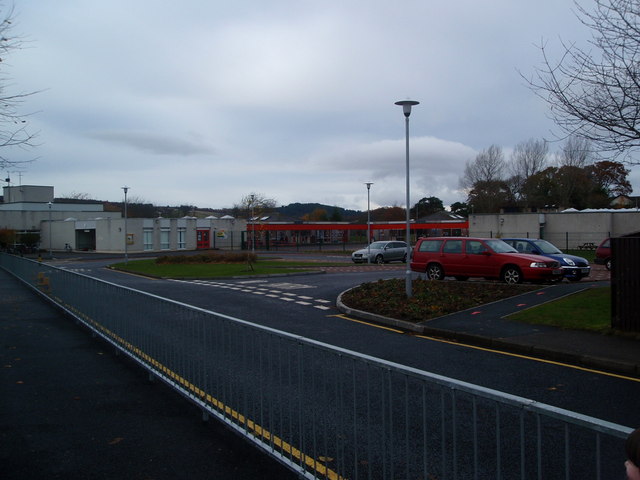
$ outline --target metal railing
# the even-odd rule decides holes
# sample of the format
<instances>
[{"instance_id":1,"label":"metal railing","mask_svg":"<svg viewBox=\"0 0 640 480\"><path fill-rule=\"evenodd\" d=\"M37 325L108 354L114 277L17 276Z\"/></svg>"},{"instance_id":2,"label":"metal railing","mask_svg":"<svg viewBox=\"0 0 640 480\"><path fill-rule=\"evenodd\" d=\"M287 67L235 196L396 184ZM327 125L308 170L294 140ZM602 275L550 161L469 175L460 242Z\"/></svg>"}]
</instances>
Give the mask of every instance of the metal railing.
<instances>
[{"instance_id":1,"label":"metal railing","mask_svg":"<svg viewBox=\"0 0 640 480\"><path fill-rule=\"evenodd\" d=\"M0 266L49 299L126 355L200 406L204 415L214 416L305 478L345 479L483 479L618 478L624 458L623 440L632 429L532 401L371 357L265 327L19 257L0 254Z\"/></svg>"}]
</instances>

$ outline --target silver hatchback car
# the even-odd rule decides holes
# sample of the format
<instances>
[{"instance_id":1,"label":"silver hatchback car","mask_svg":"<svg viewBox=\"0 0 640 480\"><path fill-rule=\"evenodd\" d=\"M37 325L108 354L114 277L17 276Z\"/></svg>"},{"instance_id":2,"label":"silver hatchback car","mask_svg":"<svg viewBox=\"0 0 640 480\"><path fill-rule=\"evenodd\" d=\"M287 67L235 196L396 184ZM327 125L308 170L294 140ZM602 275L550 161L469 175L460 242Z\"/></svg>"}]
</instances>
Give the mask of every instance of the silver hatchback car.
<instances>
[{"instance_id":1,"label":"silver hatchback car","mask_svg":"<svg viewBox=\"0 0 640 480\"><path fill-rule=\"evenodd\" d=\"M397 261L406 262L407 258L407 243L400 241L377 241L372 243L367 247L356 251L352 253L352 261L355 263L369 263L368 258L372 264L373 263L383 264L392 261Z\"/></svg>"}]
</instances>

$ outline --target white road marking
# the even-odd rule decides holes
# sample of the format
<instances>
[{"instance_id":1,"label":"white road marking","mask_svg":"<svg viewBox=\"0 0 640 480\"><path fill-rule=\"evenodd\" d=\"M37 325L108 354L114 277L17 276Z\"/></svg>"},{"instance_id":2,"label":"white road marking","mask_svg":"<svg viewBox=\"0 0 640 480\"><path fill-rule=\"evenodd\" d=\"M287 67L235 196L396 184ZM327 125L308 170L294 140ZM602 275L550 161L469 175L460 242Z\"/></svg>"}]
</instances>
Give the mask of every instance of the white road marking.
<instances>
[{"instance_id":1,"label":"white road marking","mask_svg":"<svg viewBox=\"0 0 640 480\"><path fill-rule=\"evenodd\" d=\"M315 288L314 286L301 284L280 282L275 284L269 284L267 280L249 280L238 282L232 284L223 282L207 280L172 280L174 281L231 290L236 291L273 298L288 302L294 302L299 305L308 306L325 311L332 308L326 305L334 303L329 300L315 298L307 295L302 295L284 290L306 289Z\"/></svg>"}]
</instances>

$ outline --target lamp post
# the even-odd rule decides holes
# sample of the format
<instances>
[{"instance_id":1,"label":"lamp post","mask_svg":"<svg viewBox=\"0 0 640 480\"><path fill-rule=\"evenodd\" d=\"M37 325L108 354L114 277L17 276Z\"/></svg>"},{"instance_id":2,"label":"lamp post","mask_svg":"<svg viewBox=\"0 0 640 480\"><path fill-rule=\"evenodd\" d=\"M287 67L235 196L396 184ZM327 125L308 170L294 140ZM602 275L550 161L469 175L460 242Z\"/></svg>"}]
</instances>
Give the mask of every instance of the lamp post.
<instances>
[{"instance_id":1,"label":"lamp post","mask_svg":"<svg viewBox=\"0 0 640 480\"><path fill-rule=\"evenodd\" d=\"M50 201L48 202L49 216L49 247L49 258L53 260L52 251L52 202Z\"/></svg>"},{"instance_id":2,"label":"lamp post","mask_svg":"<svg viewBox=\"0 0 640 480\"><path fill-rule=\"evenodd\" d=\"M367 188L367 206L368 204L367 211L367 247L368 251L367 256L367 263L371 264L370 251L371 236L370 229L370 188L373 182L366 182L365 184Z\"/></svg>"},{"instance_id":3,"label":"lamp post","mask_svg":"<svg viewBox=\"0 0 640 480\"><path fill-rule=\"evenodd\" d=\"M129 188L128 186L124 186L120 188L122 188L124 192L124 229L125 249L124 247L125 255L125 263L128 263L128 235L127 230L128 232L127 221L128 217L127 212L127 193Z\"/></svg>"},{"instance_id":4,"label":"lamp post","mask_svg":"<svg viewBox=\"0 0 640 480\"><path fill-rule=\"evenodd\" d=\"M252 254L255 254L255 233L254 212L254 204L255 196L256 195L252 194L250 195L251 199L251 227L252 225L251 232L251 248Z\"/></svg>"},{"instance_id":5,"label":"lamp post","mask_svg":"<svg viewBox=\"0 0 640 480\"><path fill-rule=\"evenodd\" d=\"M406 240L407 244L406 269L405 275L406 273L405 285L407 298L412 297L412 282L410 264L411 253L410 230L410 192L409 147L409 118L412 106L418 105L420 103L412 100L396 101L395 104L403 107L403 113L405 117L406 145Z\"/></svg>"}]
</instances>

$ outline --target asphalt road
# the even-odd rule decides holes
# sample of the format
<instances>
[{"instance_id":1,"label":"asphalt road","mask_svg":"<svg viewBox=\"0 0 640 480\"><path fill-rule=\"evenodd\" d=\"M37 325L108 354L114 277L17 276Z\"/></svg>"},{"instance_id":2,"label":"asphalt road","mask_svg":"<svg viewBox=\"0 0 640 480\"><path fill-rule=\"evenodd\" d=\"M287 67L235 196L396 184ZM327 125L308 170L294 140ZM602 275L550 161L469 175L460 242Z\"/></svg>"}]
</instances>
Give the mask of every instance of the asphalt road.
<instances>
[{"instance_id":1,"label":"asphalt road","mask_svg":"<svg viewBox=\"0 0 640 480\"><path fill-rule=\"evenodd\" d=\"M344 318L335 307L335 300L339 293L355 285L380 278L403 277L405 268L380 272L322 274L246 279L222 279L213 281L187 281L155 280L121 273L102 268L106 262L70 262L59 265L65 268L192 305L379 358L508 393L627 426L640 425L640 411L637 407L637 400L640 396L640 382L587 370L462 346L379 328ZM273 295L260 294L266 289L277 292Z\"/></svg>"}]
</instances>

